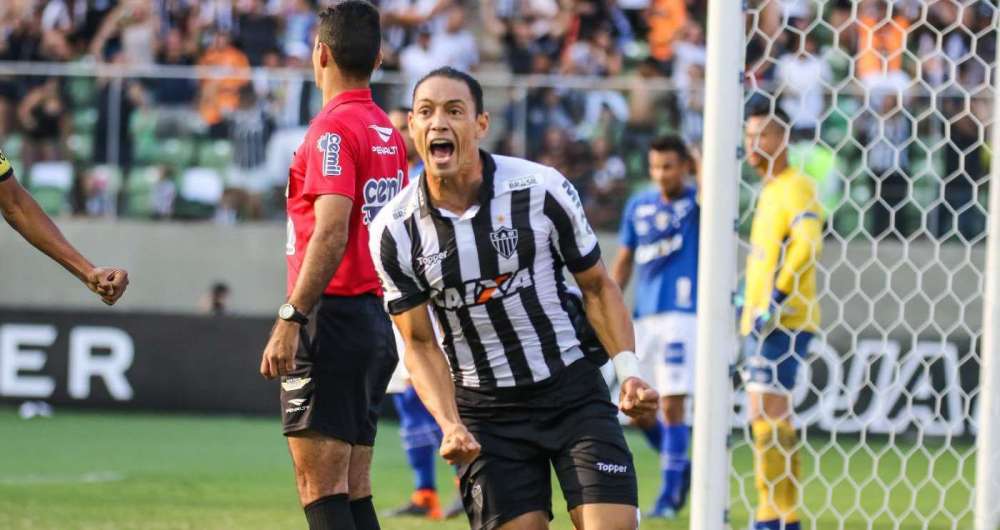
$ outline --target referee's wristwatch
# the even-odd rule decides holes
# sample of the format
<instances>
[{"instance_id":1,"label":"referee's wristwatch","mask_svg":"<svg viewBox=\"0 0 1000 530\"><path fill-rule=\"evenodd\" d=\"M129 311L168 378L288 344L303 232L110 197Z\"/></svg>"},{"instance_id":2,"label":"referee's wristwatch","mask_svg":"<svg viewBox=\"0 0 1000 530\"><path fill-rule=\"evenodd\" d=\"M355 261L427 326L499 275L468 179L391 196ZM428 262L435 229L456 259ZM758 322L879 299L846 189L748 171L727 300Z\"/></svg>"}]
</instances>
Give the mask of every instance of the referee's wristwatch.
<instances>
[{"instance_id":1,"label":"referee's wristwatch","mask_svg":"<svg viewBox=\"0 0 1000 530\"><path fill-rule=\"evenodd\" d=\"M303 326L307 325L309 321L308 317L300 312L290 303L285 303L279 307L278 316L280 319L291 322L297 323Z\"/></svg>"}]
</instances>

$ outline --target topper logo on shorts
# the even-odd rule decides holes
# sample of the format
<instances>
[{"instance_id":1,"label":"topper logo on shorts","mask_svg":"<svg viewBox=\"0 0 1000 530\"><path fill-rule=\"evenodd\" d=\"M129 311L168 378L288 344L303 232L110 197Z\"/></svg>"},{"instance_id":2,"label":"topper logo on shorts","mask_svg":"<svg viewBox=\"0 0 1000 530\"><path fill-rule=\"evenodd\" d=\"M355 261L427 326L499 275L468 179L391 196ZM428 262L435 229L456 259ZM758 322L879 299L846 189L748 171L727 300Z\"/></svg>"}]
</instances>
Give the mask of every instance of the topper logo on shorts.
<instances>
[{"instance_id":1,"label":"topper logo on shorts","mask_svg":"<svg viewBox=\"0 0 1000 530\"><path fill-rule=\"evenodd\" d=\"M371 178L366 181L363 189L364 203L362 207L363 218L363 222L366 226L373 220L385 204L392 200L398 192L402 189L403 185L404 175L402 170L398 170L395 177L375 178Z\"/></svg>"},{"instance_id":2,"label":"topper logo on shorts","mask_svg":"<svg viewBox=\"0 0 1000 530\"><path fill-rule=\"evenodd\" d=\"M529 269L525 268L512 273L506 273L493 278L483 278L466 282L461 288L447 287L432 292L432 297L437 305L446 309L455 309L463 307L484 304L492 300L501 300L533 286L533 279Z\"/></svg>"},{"instance_id":3,"label":"topper logo on shorts","mask_svg":"<svg viewBox=\"0 0 1000 530\"><path fill-rule=\"evenodd\" d=\"M622 474L628 472L628 466L619 464L601 462L597 462L596 465L597 470L605 473L612 474Z\"/></svg>"},{"instance_id":4,"label":"topper logo on shorts","mask_svg":"<svg viewBox=\"0 0 1000 530\"><path fill-rule=\"evenodd\" d=\"M316 145L318 150L323 154L322 175L327 176L339 176L342 170L339 164L339 156L341 145L341 137L337 134L328 132L319 137Z\"/></svg>"}]
</instances>

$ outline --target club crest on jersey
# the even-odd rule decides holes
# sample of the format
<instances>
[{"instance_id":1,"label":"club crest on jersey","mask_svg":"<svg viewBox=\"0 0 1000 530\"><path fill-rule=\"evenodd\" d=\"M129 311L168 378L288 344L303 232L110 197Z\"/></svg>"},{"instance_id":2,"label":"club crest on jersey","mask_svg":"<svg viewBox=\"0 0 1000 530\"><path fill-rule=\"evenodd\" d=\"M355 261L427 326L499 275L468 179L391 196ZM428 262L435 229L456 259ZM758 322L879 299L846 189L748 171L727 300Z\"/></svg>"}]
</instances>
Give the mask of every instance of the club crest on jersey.
<instances>
[{"instance_id":1,"label":"club crest on jersey","mask_svg":"<svg viewBox=\"0 0 1000 530\"><path fill-rule=\"evenodd\" d=\"M339 161L339 155L341 147L341 137L337 134L328 132L318 138L316 146L319 151L323 154L322 167L322 175L327 176L339 176L342 171Z\"/></svg>"},{"instance_id":2,"label":"club crest on jersey","mask_svg":"<svg viewBox=\"0 0 1000 530\"><path fill-rule=\"evenodd\" d=\"M518 240L518 233L517 229L502 227L490 234L490 239L493 246L498 253L507 259L511 258L517 250Z\"/></svg>"},{"instance_id":3,"label":"club crest on jersey","mask_svg":"<svg viewBox=\"0 0 1000 530\"><path fill-rule=\"evenodd\" d=\"M505 273L493 278L482 278L466 282L459 287L447 287L432 291L432 297L436 305L445 309L450 310L468 306L480 305L492 301L500 300L513 295L524 289L531 288L534 284L530 269L524 268L512 273Z\"/></svg>"}]
</instances>

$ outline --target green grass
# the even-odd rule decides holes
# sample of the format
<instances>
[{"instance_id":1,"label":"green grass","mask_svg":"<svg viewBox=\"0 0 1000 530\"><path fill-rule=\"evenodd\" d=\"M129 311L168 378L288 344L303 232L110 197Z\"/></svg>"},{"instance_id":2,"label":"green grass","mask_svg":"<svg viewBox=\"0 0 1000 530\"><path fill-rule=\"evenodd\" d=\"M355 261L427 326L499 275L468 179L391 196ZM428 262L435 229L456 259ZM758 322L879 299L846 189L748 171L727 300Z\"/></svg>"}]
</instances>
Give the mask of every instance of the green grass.
<instances>
[{"instance_id":1,"label":"green grass","mask_svg":"<svg viewBox=\"0 0 1000 530\"><path fill-rule=\"evenodd\" d=\"M295 496L289 458L276 421L263 419L71 412L59 409L53 419L20 420L11 409L0 408L0 529L71 529L75 530L120 529L289 529L306 527ZM901 446L905 454L883 444L862 446L850 441L837 444L811 439L803 463L807 529L958 529L970 527L971 488L974 465L969 446ZM394 425L385 424L378 440L374 470L377 508L382 511L405 502L412 484ZM750 456L745 444L737 443L733 463L743 478L732 481L733 529L746 528L746 508L753 498ZM657 461L638 436L629 435L640 474L640 500L648 507L658 487ZM463 520L438 523L409 519L382 519L384 530L468 528ZM642 529L675 530L687 528L686 511L678 522L644 521ZM439 481L445 503L454 494L447 465L439 464ZM557 516L552 528L571 529L558 492L553 503Z\"/></svg>"}]
</instances>

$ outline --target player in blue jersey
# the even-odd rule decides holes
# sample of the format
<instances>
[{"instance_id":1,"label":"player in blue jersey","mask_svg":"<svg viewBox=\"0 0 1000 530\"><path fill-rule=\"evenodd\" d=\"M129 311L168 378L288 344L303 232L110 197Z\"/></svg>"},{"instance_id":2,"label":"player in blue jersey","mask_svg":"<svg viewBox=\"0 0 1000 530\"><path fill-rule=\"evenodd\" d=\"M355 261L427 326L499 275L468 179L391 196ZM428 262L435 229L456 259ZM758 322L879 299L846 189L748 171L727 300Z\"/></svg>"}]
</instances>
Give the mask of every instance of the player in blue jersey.
<instances>
[{"instance_id":1,"label":"player in blue jersey","mask_svg":"<svg viewBox=\"0 0 1000 530\"><path fill-rule=\"evenodd\" d=\"M634 195L626 205L620 229L620 248L612 269L612 276L624 290L635 270L637 284L634 313L637 351L646 380L654 381L661 396L662 421L654 414L636 421L650 443L660 456L663 483L650 517L672 518L684 506L690 483L690 461L688 455L690 432L685 420L686 398L693 392L696 327L696 307L699 223L698 187L689 181L697 162L680 137L666 136L655 139L648 152L649 172L653 186Z\"/></svg>"}]
</instances>

